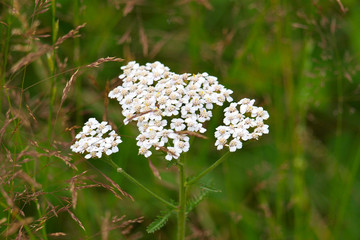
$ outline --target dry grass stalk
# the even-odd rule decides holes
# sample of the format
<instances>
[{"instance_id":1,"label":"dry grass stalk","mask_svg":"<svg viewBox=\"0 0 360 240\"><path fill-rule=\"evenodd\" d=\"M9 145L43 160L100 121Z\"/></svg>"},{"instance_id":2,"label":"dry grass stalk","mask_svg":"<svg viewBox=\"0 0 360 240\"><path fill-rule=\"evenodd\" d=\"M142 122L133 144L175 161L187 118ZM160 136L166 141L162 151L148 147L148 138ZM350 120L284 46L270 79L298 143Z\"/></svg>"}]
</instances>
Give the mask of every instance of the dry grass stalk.
<instances>
[{"instance_id":1,"label":"dry grass stalk","mask_svg":"<svg viewBox=\"0 0 360 240\"><path fill-rule=\"evenodd\" d=\"M344 14L349 10L346 8L344 8L344 7L340 0L336 0L336 1L338 4L343 15Z\"/></svg>"},{"instance_id":2,"label":"dry grass stalk","mask_svg":"<svg viewBox=\"0 0 360 240\"><path fill-rule=\"evenodd\" d=\"M195 0L198 4L202 5L208 10L213 10L213 6L210 4L209 0ZM179 1L175 4L179 5L182 5L187 4L193 0L180 0L182 1Z\"/></svg>"},{"instance_id":3,"label":"dry grass stalk","mask_svg":"<svg viewBox=\"0 0 360 240\"><path fill-rule=\"evenodd\" d=\"M37 123L37 119L35 117L28 104L26 104L26 107L29 113L29 114L34 121L36 123Z\"/></svg>"},{"instance_id":4,"label":"dry grass stalk","mask_svg":"<svg viewBox=\"0 0 360 240\"><path fill-rule=\"evenodd\" d=\"M3 136L5 132L5 131L10 123L16 119L15 117L10 119L10 110L8 110L6 114L6 118L1 129L0 130L0 141L1 141Z\"/></svg>"},{"instance_id":5,"label":"dry grass stalk","mask_svg":"<svg viewBox=\"0 0 360 240\"><path fill-rule=\"evenodd\" d=\"M126 239L139 239L139 237L136 238L129 236L130 232L133 229L134 225L133 227L134 224L143 222L144 218L143 217L135 218L137 219L124 220L126 216L127 215L124 215L120 217L114 216L110 223L110 212L106 212L106 214L103 220L101 227L101 232L100 230L101 238L103 240L107 240L111 231L118 229L122 229L121 233L125 236L126 236Z\"/></svg>"},{"instance_id":6,"label":"dry grass stalk","mask_svg":"<svg viewBox=\"0 0 360 240\"><path fill-rule=\"evenodd\" d=\"M117 223L123 221L123 219L127 216L125 215L124 215L120 217L114 216L112 219L112 223Z\"/></svg>"},{"instance_id":7,"label":"dry grass stalk","mask_svg":"<svg viewBox=\"0 0 360 240\"><path fill-rule=\"evenodd\" d=\"M2 21L0 21L0 24L5 25L3 26L8 26L8 24Z\"/></svg>"},{"instance_id":8,"label":"dry grass stalk","mask_svg":"<svg viewBox=\"0 0 360 240\"><path fill-rule=\"evenodd\" d=\"M38 158L42 156L47 156L47 154L39 153L38 151L34 150L28 150L29 148L29 146L25 146L27 147L21 151L21 152L17 154L16 158L16 162L18 163L22 163L20 161L23 157L28 156L35 157L33 158Z\"/></svg>"},{"instance_id":9,"label":"dry grass stalk","mask_svg":"<svg viewBox=\"0 0 360 240\"><path fill-rule=\"evenodd\" d=\"M72 194L72 198L71 200L73 208L75 208L77 203L77 191L83 189L98 187L101 187L108 190L114 194L117 198L121 200L124 199L117 193L119 192L124 196L129 198L134 201L134 200L131 195L130 195L122 190L118 185L105 175L101 173L100 171L96 169L99 172L110 182L113 186L108 185L104 183L98 181L93 178L95 177L90 176L86 176L87 171L85 171L75 176L70 179L70 185L69 189ZM90 181L95 184L91 184L85 183L85 179Z\"/></svg>"},{"instance_id":10,"label":"dry grass stalk","mask_svg":"<svg viewBox=\"0 0 360 240\"><path fill-rule=\"evenodd\" d=\"M80 35L78 34L80 29L84 27L85 27L86 23L83 24L78 26L65 35L59 38L56 42L54 46L52 46L45 44L41 44L38 46L38 50L36 52L32 52L27 55L19 60L16 64L14 64L10 70L10 73L14 73L26 65L30 64L43 55L51 51L56 47L63 43L66 39L79 37Z\"/></svg>"},{"instance_id":11,"label":"dry grass stalk","mask_svg":"<svg viewBox=\"0 0 360 240\"><path fill-rule=\"evenodd\" d=\"M51 156L54 156L64 161L64 162L68 167L72 168L72 169L77 171L78 170L76 166L70 162L73 161L71 160L73 159L67 156L63 156L60 151L58 151L54 153L55 154Z\"/></svg>"},{"instance_id":12,"label":"dry grass stalk","mask_svg":"<svg viewBox=\"0 0 360 240\"><path fill-rule=\"evenodd\" d=\"M81 128L81 126L73 126L69 128L64 129L66 130L64 131L70 131L70 132L75 130Z\"/></svg>"},{"instance_id":13,"label":"dry grass stalk","mask_svg":"<svg viewBox=\"0 0 360 240\"><path fill-rule=\"evenodd\" d=\"M167 42L171 39L172 35L168 34L164 34L161 40L156 43L152 46L152 49L149 55L149 56L152 60L160 51Z\"/></svg>"},{"instance_id":14,"label":"dry grass stalk","mask_svg":"<svg viewBox=\"0 0 360 240\"><path fill-rule=\"evenodd\" d=\"M27 65L33 62L40 57L46 53L51 51L53 48L52 46L45 44L41 44L36 52L32 52L27 55L19 60L18 62L14 64L10 70L10 73L14 73L26 65Z\"/></svg>"},{"instance_id":15,"label":"dry grass stalk","mask_svg":"<svg viewBox=\"0 0 360 240\"><path fill-rule=\"evenodd\" d=\"M0 186L0 192L5 199L8 206L12 208L16 208L16 207L13 200L11 199L7 193L3 188L1 184Z\"/></svg>"},{"instance_id":16,"label":"dry grass stalk","mask_svg":"<svg viewBox=\"0 0 360 240\"><path fill-rule=\"evenodd\" d=\"M12 163L13 162L12 155L12 154L9 149L4 146L4 148L6 151L6 159L7 161ZM6 160L4 159L3 159L4 161ZM1 180L1 176L0 178Z\"/></svg>"},{"instance_id":17,"label":"dry grass stalk","mask_svg":"<svg viewBox=\"0 0 360 240\"><path fill-rule=\"evenodd\" d=\"M128 15L133 9L135 5L133 2L134 1L130 1L126 3L123 13L124 16Z\"/></svg>"},{"instance_id":18,"label":"dry grass stalk","mask_svg":"<svg viewBox=\"0 0 360 240\"><path fill-rule=\"evenodd\" d=\"M115 189L115 188L109 185L105 184L101 182L99 182L93 179L89 179L92 181L97 184L93 186L99 187L103 187L102 188L106 189L114 194L114 196L120 200L124 199L118 194L118 193Z\"/></svg>"},{"instance_id":19,"label":"dry grass stalk","mask_svg":"<svg viewBox=\"0 0 360 240\"><path fill-rule=\"evenodd\" d=\"M77 204L77 188L76 184L82 176L83 177L87 172L88 171L83 171L83 172L77 175L76 175L70 179L70 183L69 191L71 192L72 196L72 205L73 209L75 209Z\"/></svg>"},{"instance_id":20,"label":"dry grass stalk","mask_svg":"<svg viewBox=\"0 0 360 240\"><path fill-rule=\"evenodd\" d=\"M155 177L157 177L160 181L161 179L161 177L159 171L157 169L152 163L149 157L148 160L150 168L152 171Z\"/></svg>"},{"instance_id":21,"label":"dry grass stalk","mask_svg":"<svg viewBox=\"0 0 360 240\"><path fill-rule=\"evenodd\" d=\"M44 157L42 156L49 157L55 157L64 161L66 165L73 169L77 171L78 170L76 166L75 165L71 163L71 158L67 156L63 156L61 152L62 151L49 151L48 149L42 148L40 149L46 153L41 153L35 150L29 150L28 151L29 147L28 145L26 148L19 153L18 153L16 158L16 162L20 163L19 161L25 156L30 156L35 158ZM39 147L36 142L32 141L29 139L28 139L30 143L32 143L34 146Z\"/></svg>"},{"instance_id":22,"label":"dry grass stalk","mask_svg":"<svg viewBox=\"0 0 360 240\"><path fill-rule=\"evenodd\" d=\"M203 5L207 10L213 10L213 6L210 4L209 0L196 0L199 4Z\"/></svg>"},{"instance_id":23,"label":"dry grass stalk","mask_svg":"<svg viewBox=\"0 0 360 240\"><path fill-rule=\"evenodd\" d=\"M108 2L114 5L116 10L119 10L120 8L120 1L118 0L108 0Z\"/></svg>"},{"instance_id":24,"label":"dry grass stalk","mask_svg":"<svg viewBox=\"0 0 360 240\"><path fill-rule=\"evenodd\" d=\"M143 0L128 0L130 1L126 1L126 4L123 11L123 15L125 16L132 12L136 4L137 5L141 5L143 2Z\"/></svg>"},{"instance_id":25,"label":"dry grass stalk","mask_svg":"<svg viewBox=\"0 0 360 240\"><path fill-rule=\"evenodd\" d=\"M144 217L138 217L138 218L130 220L125 221L123 224L123 226L124 226L135 223L142 223L144 221Z\"/></svg>"},{"instance_id":26,"label":"dry grass stalk","mask_svg":"<svg viewBox=\"0 0 360 240\"><path fill-rule=\"evenodd\" d=\"M33 218L29 217L28 218L22 219L17 222L12 223L9 227L3 234L6 237L10 236L16 232L18 231L18 229L25 225L28 225L33 222Z\"/></svg>"},{"instance_id":27,"label":"dry grass stalk","mask_svg":"<svg viewBox=\"0 0 360 240\"><path fill-rule=\"evenodd\" d=\"M78 74L79 70L78 68L72 75L70 79L66 84L63 90L63 92L60 104L59 111L70 90L71 84L72 86L73 82L75 82L77 74Z\"/></svg>"},{"instance_id":28,"label":"dry grass stalk","mask_svg":"<svg viewBox=\"0 0 360 240\"><path fill-rule=\"evenodd\" d=\"M2 218L1 220L0 218L0 226L6 222L7 222L7 219L6 218Z\"/></svg>"},{"instance_id":29,"label":"dry grass stalk","mask_svg":"<svg viewBox=\"0 0 360 240\"><path fill-rule=\"evenodd\" d=\"M69 213L73 220L76 221L83 230L86 231L83 225L80 220L76 217L74 213L69 210L69 208L64 209Z\"/></svg>"},{"instance_id":30,"label":"dry grass stalk","mask_svg":"<svg viewBox=\"0 0 360 240\"><path fill-rule=\"evenodd\" d=\"M51 5L51 1L50 0L46 0L38 1L40 0L35 0L35 6L33 14L31 15L31 19L32 18L37 15L39 15L49 10L49 9Z\"/></svg>"},{"instance_id":31,"label":"dry grass stalk","mask_svg":"<svg viewBox=\"0 0 360 240\"><path fill-rule=\"evenodd\" d=\"M46 199L47 205L46 212L49 213L53 213L54 216L58 217L57 211L55 210L57 210L57 206L54 206L51 202Z\"/></svg>"},{"instance_id":32,"label":"dry grass stalk","mask_svg":"<svg viewBox=\"0 0 360 240\"><path fill-rule=\"evenodd\" d=\"M70 182L69 192L70 191L72 195L72 205L73 209L75 209L77 204L77 191L76 191L74 178L72 178Z\"/></svg>"},{"instance_id":33,"label":"dry grass stalk","mask_svg":"<svg viewBox=\"0 0 360 240\"><path fill-rule=\"evenodd\" d=\"M99 187L100 189L101 187L105 188L104 185L103 183L103 185L99 184L88 184L86 185L80 186L76 186L76 190L80 190L84 189L95 188ZM107 187L106 189L108 189Z\"/></svg>"},{"instance_id":34,"label":"dry grass stalk","mask_svg":"<svg viewBox=\"0 0 360 240\"><path fill-rule=\"evenodd\" d=\"M85 66L85 67L94 68L98 67L102 64L108 62L122 62L124 59L113 57L108 57L104 58L101 58L94 62Z\"/></svg>"},{"instance_id":35,"label":"dry grass stalk","mask_svg":"<svg viewBox=\"0 0 360 240\"><path fill-rule=\"evenodd\" d=\"M120 232L124 235L128 235L131 231L133 229L133 225L130 225L128 226Z\"/></svg>"},{"instance_id":36,"label":"dry grass stalk","mask_svg":"<svg viewBox=\"0 0 360 240\"><path fill-rule=\"evenodd\" d=\"M27 182L35 188L40 189L41 189L42 185L36 182L35 179L32 178L27 174L21 170L17 172L14 175L18 176L26 182Z\"/></svg>"},{"instance_id":37,"label":"dry grass stalk","mask_svg":"<svg viewBox=\"0 0 360 240\"><path fill-rule=\"evenodd\" d=\"M61 60L57 52L56 51L55 57L56 63L58 67L60 73L64 73L67 72L66 67L67 67L68 57L65 57L63 61L61 61Z\"/></svg>"},{"instance_id":38,"label":"dry grass stalk","mask_svg":"<svg viewBox=\"0 0 360 240\"><path fill-rule=\"evenodd\" d=\"M37 199L42 196L46 195L48 193L46 193L41 190L37 191L38 192L33 192L33 189L29 189L26 184L25 186L24 184L24 189L22 192L18 193L15 194L14 197L15 200L21 202L22 205L24 206ZM25 213L20 210L18 210L20 215L25 216Z\"/></svg>"},{"instance_id":39,"label":"dry grass stalk","mask_svg":"<svg viewBox=\"0 0 360 240\"><path fill-rule=\"evenodd\" d=\"M15 127L10 136L10 140L12 138L22 124L22 121L21 120L17 122Z\"/></svg>"},{"instance_id":40,"label":"dry grass stalk","mask_svg":"<svg viewBox=\"0 0 360 240\"><path fill-rule=\"evenodd\" d=\"M122 36L117 42L117 44L122 44L126 42L131 41L131 39L130 35L132 31L133 27L133 25L130 25L126 31Z\"/></svg>"},{"instance_id":41,"label":"dry grass stalk","mask_svg":"<svg viewBox=\"0 0 360 240\"><path fill-rule=\"evenodd\" d=\"M107 176L100 171L99 172L100 174L115 187L122 195L129 198L133 201L134 201L134 198L132 196L121 189L120 186Z\"/></svg>"},{"instance_id":42,"label":"dry grass stalk","mask_svg":"<svg viewBox=\"0 0 360 240\"><path fill-rule=\"evenodd\" d=\"M139 28L139 32L140 42L143 48L143 54L145 57L148 56L148 42L147 37L145 33L144 26L143 28L142 23Z\"/></svg>"},{"instance_id":43,"label":"dry grass stalk","mask_svg":"<svg viewBox=\"0 0 360 240\"><path fill-rule=\"evenodd\" d=\"M97 82L96 78L92 75L88 74L87 77L87 78L91 83L92 86L96 89L100 91L101 88Z\"/></svg>"},{"instance_id":44,"label":"dry grass stalk","mask_svg":"<svg viewBox=\"0 0 360 240\"><path fill-rule=\"evenodd\" d=\"M121 233L124 235L126 235L130 233L130 232L133 228L133 224L135 223L139 223L143 222L144 218L142 217L140 217L132 220L128 220L122 223L120 227L124 229Z\"/></svg>"},{"instance_id":45,"label":"dry grass stalk","mask_svg":"<svg viewBox=\"0 0 360 240\"><path fill-rule=\"evenodd\" d=\"M108 240L109 237L109 233L111 229L110 228L110 223L109 221L110 217L110 213L111 212L107 211L104 218L103 219L101 226L101 240Z\"/></svg>"},{"instance_id":46,"label":"dry grass stalk","mask_svg":"<svg viewBox=\"0 0 360 240\"><path fill-rule=\"evenodd\" d=\"M23 226L21 226L18 232L18 234L15 240L27 240L28 238L24 235L23 234Z\"/></svg>"},{"instance_id":47,"label":"dry grass stalk","mask_svg":"<svg viewBox=\"0 0 360 240\"><path fill-rule=\"evenodd\" d=\"M44 215L44 216L40 218L36 221L39 223L36 225L38 226L34 231L34 232L38 232L39 230L43 229L45 225L44 225L45 223L48 219L46 215Z\"/></svg>"},{"instance_id":48,"label":"dry grass stalk","mask_svg":"<svg viewBox=\"0 0 360 240\"><path fill-rule=\"evenodd\" d=\"M86 25L86 23L83 24L78 26L74 29L70 31L65 35L61 37L56 41L55 46L61 45L66 39L80 37L79 32L80 29L85 27Z\"/></svg>"},{"instance_id":49,"label":"dry grass stalk","mask_svg":"<svg viewBox=\"0 0 360 240\"><path fill-rule=\"evenodd\" d=\"M63 92L59 108L57 112L57 117L58 115L60 110L64 102L70 91L71 87L74 83L76 80L79 73L80 68L91 68L98 67L102 64L108 62L122 62L123 60L124 59L113 57L107 57L105 58L101 58L92 63L88 64L88 65L77 68L78 69L74 72L65 86L63 90ZM84 24L77 27L80 29L79 27L82 27L86 25Z\"/></svg>"},{"instance_id":50,"label":"dry grass stalk","mask_svg":"<svg viewBox=\"0 0 360 240\"><path fill-rule=\"evenodd\" d=\"M195 239L198 240L211 240L215 239L212 235L211 237L211 232L207 230L203 230L195 225L194 224L190 224L192 225L190 226L192 234L186 238L189 240Z\"/></svg>"},{"instance_id":51,"label":"dry grass stalk","mask_svg":"<svg viewBox=\"0 0 360 240\"><path fill-rule=\"evenodd\" d=\"M52 237L58 237L65 236L68 234L61 232L55 232L57 233L53 233L47 234Z\"/></svg>"}]
</instances>

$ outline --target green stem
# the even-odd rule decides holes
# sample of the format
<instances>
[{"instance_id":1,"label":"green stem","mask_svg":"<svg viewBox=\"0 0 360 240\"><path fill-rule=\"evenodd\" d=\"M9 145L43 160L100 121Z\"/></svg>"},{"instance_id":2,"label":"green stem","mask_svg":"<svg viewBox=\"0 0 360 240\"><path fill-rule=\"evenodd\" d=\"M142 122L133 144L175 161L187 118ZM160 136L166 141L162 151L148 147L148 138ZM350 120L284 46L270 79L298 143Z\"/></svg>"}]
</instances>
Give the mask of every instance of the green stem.
<instances>
[{"instance_id":1,"label":"green stem","mask_svg":"<svg viewBox=\"0 0 360 240\"><path fill-rule=\"evenodd\" d=\"M144 190L157 199L166 205L172 208L176 208L178 207L174 205L161 197L153 192L149 189L143 185L130 175L117 165L112 159L109 158L108 157L106 162L116 169L116 170L129 180L131 181Z\"/></svg>"},{"instance_id":2,"label":"green stem","mask_svg":"<svg viewBox=\"0 0 360 240\"><path fill-rule=\"evenodd\" d=\"M189 181L185 183L185 186L187 186L191 185L195 183L199 180L205 175L211 171L224 161L225 161L230 152L227 152L213 164L208 168L203 171L195 177L193 178Z\"/></svg>"},{"instance_id":3,"label":"green stem","mask_svg":"<svg viewBox=\"0 0 360 240\"><path fill-rule=\"evenodd\" d=\"M179 169L179 176L180 180L179 185L179 199L178 214L177 218L178 226L177 236L177 240L184 240L185 238L185 233L186 227L185 229L186 217L186 178L184 168L184 162L185 161L181 160L180 161L181 164L178 165Z\"/></svg>"},{"instance_id":4,"label":"green stem","mask_svg":"<svg viewBox=\"0 0 360 240\"><path fill-rule=\"evenodd\" d=\"M51 4L52 8L52 38L53 50L52 54L50 62L49 60L51 78L50 95L49 113L48 120L48 134L49 142L51 142L53 129L52 122L53 115L53 111L56 95L56 78L55 71L56 51L55 44L57 39L58 29L58 24L56 21L56 0L53 0Z\"/></svg>"},{"instance_id":5,"label":"green stem","mask_svg":"<svg viewBox=\"0 0 360 240\"><path fill-rule=\"evenodd\" d=\"M121 174L129 180L131 181L144 190L157 199L166 205L172 208L176 208L176 206L169 202L153 192L149 189L143 185L134 178L127 173L121 168L117 168L117 172L121 173Z\"/></svg>"}]
</instances>

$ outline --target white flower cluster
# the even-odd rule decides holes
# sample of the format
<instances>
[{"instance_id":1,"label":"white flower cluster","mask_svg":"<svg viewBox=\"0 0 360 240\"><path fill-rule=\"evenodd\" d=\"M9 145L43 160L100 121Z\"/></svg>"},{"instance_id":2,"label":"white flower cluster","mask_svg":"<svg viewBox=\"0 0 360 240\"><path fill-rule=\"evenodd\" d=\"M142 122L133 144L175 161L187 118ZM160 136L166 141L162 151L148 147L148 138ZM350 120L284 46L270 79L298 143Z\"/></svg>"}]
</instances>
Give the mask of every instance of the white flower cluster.
<instances>
[{"instance_id":1,"label":"white flower cluster","mask_svg":"<svg viewBox=\"0 0 360 240\"><path fill-rule=\"evenodd\" d=\"M269 114L261 107L257 107L253 105L256 100L252 100L245 98L236 103L231 103L230 106L224 109L225 115L223 122L225 125L220 126L216 128L215 137L217 139L215 144L218 150L223 149L224 146L227 146L231 152L235 151L242 148L242 141L246 141L252 139L257 139L264 134L269 134L269 126L262 121L269 119Z\"/></svg>"},{"instance_id":2,"label":"white flower cluster","mask_svg":"<svg viewBox=\"0 0 360 240\"><path fill-rule=\"evenodd\" d=\"M100 123L94 118L90 118L83 127L81 132L76 135L76 142L70 147L73 152L80 153L89 152L85 157L87 159L96 157L101 158L102 154L104 153L108 155L119 151L117 145L122 142L120 136L119 137L108 123L104 121Z\"/></svg>"},{"instance_id":3,"label":"white flower cluster","mask_svg":"<svg viewBox=\"0 0 360 240\"><path fill-rule=\"evenodd\" d=\"M211 118L214 104L222 106L225 101L230 102L230 106L225 109L224 125L217 127L215 133L217 150L223 149L225 145L232 152L242 148L242 142L252 139L257 139L264 134L269 133L268 126L263 121L269 119L269 114L261 107L254 106L255 101L245 98L237 103L232 103L231 90L218 83L217 78L206 73L192 74L185 73L180 75L170 71L170 69L159 62L149 63L142 66L133 61L122 67L123 73L118 77L122 80L122 84L109 92L109 97L116 99L122 107L122 113L125 117L124 124L135 121L140 133L136 138L140 154L148 157L152 154L151 147L165 152L167 160L177 159L180 154L189 150L189 135L195 135L206 131L203 124ZM80 153L89 152L84 158L101 157L103 153L108 155L118 151L117 145L122 142L120 138L105 121L100 123L94 118L90 118L76 138L76 142L71 147L72 151Z\"/></svg>"},{"instance_id":4,"label":"white flower cluster","mask_svg":"<svg viewBox=\"0 0 360 240\"><path fill-rule=\"evenodd\" d=\"M145 65L140 65L133 60L121 69L125 72L118 77L124 82L109 93L109 97L117 99L122 107L122 113L125 117L124 123L127 124L131 121L136 121L140 134L136 137L139 148L139 154L149 157L152 153L150 150L151 147L165 151L167 160L177 159L181 153L189 151L189 138L185 132L198 132L203 133L207 130L203 127L203 123L209 120L212 116L213 104L222 105L226 101L230 102L233 100L230 96L232 90L227 89L222 85L218 83L217 78L206 73L193 75L186 73L180 75L169 71L171 70L159 62L149 63Z\"/></svg>"}]
</instances>

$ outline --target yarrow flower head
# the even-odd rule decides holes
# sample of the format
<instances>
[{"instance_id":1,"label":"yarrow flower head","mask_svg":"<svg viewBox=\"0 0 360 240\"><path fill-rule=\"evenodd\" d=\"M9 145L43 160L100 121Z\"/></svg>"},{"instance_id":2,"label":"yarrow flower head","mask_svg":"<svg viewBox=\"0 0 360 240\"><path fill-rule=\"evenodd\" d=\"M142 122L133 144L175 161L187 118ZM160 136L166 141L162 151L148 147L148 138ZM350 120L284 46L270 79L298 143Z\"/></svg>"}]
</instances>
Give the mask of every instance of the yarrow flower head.
<instances>
[{"instance_id":1,"label":"yarrow flower head","mask_svg":"<svg viewBox=\"0 0 360 240\"><path fill-rule=\"evenodd\" d=\"M125 118L124 123L127 124L132 121L136 122L140 135L137 137L139 149L139 154L149 157L152 153L150 149L153 147L158 150L163 150L167 154L165 158L168 160L177 159L181 153L189 151L189 137L186 136L186 132L203 133L207 130L202 125L212 117L213 104L222 105L225 101L232 102L231 96L232 90L227 89L222 85L218 83L217 78L206 73L191 74L185 73L180 75L170 71L170 69L159 62L149 63L142 66L133 61L122 67L124 73L119 76L123 83L119 86L109 92L109 97L117 100L123 108L122 113Z\"/></svg>"},{"instance_id":2,"label":"yarrow flower head","mask_svg":"<svg viewBox=\"0 0 360 240\"><path fill-rule=\"evenodd\" d=\"M215 136L216 140L215 145L218 150L228 147L231 153L242 147L242 142L252 139L256 139L269 132L268 127L263 121L269 118L269 114L261 107L254 106L255 101L245 98L235 104L231 95L233 91L226 88L218 82L217 78L206 73L191 74L187 73L179 74L170 71L170 69L159 62L149 63L141 65L133 61L120 68L124 71L119 77L122 81L122 85L118 86L108 93L109 98L116 99L122 107L122 114L124 118L124 124L135 122L140 134L136 137L139 154L148 157L152 155L153 149L162 151L166 153L165 160L178 159L181 154L188 151L190 147L189 140L190 135L204 137L200 134L207 132L203 124L212 118L212 110L215 104L221 106L226 102L231 103L224 111L223 125L216 128ZM87 152L86 158L96 157L101 158L103 154L109 155L118 151L117 145L122 142L120 138L106 121L99 123L95 118L90 118L85 124L81 132L76 135L76 141L71 147L72 151L79 153Z\"/></svg>"},{"instance_id":3,"label":"yarrow flower head","mask_svg":"<svg viewBox=\"0 0 360 240\"><path fill-rule=\"evenodd\" d=\"M242 148L242 142L253 139L257 140L261 135L269 133L268 125L264 124L264 120L268 120L269 116L268 112L261 107L254 106L255 100L251 100L247 98L245 98L236 103L231 103L230 106L224 109L224 118L223 122L225 125L218 126L216 129L215 136L216 140L215 145L219 151L225 146L229 148L229 151L233 152L237 150Z\"/></svg>"},{"instance_id":4,"label":"yarrow flower head","mask_svg":"<svg viewBox=\"0 0 360 240\"><path fill-rule=\"evenodd\" d=\"M100 123L94 118L90 118L83 127L81 132L76 135L76 140L74 144L70 147L72 151L78 153L82 153L87 152L88 154L84 157L87 159L96 157L101 158L103 153L107 155L114 153L119 151L117 145L122 142L121 138L115 132L112 128L108 123L104 121Z\"/></svg>"}]
</instances>

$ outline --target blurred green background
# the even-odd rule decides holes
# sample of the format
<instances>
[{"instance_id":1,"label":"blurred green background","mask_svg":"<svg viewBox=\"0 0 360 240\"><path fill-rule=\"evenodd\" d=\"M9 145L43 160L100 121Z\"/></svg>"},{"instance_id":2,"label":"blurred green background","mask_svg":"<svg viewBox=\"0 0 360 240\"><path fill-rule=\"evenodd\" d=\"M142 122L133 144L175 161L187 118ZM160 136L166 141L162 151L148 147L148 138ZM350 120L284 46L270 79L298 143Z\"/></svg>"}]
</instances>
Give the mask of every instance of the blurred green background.
<instances>
[{"instance_id":1,"label":"blurred green background","mask_svg":"<svg viewBox=\"0 0 360 240\"><path fill-rule=\"evenodd\" d=\"M94 1L76 0L50 1L4 0L0 3L1 54L0 58L1 96L0 135L1 155L0 222L1 240L27 236L33 239L175 239L176 223L174 215L165 227L153 234L146 234L146 227L164 208L162 204L99 160L85 161L84 157L70 152L69 147L79 127L90 117L107 120L116 125L123 141L113 159L129 173L161 196L177 200L176 169L168 166L161 153L151 156L152 164L159 170L162 180L157 179L149 166L148 159L137 155L136 126L124 126L120 107L117 102L106 98L106 93L121 82L117 80L121 66L132 60L142 63L160 61L176 73L192 73L205 72L218 77L220 83L234 91L233 96L235 100L247 97L256 99L256 104L269 111L270 134L256 142L246 143L241 150L231 154L227 161L201 181L223 191L209 194L188 217L187 239L360 239L360 201L359 175L360 153L359 142L360 68L360 2L355 0L234 1L218 0L183 0L175 1L153 0L122 0ZM223 108L216 107L206 133L209 139L194 139L187 157L187 175L194 175L204 169L225 153L214 148L213 130L221 123ZM107 56L122 58L123 62L106 62L93 69L85 66ZM117 182L122 189L134 197L134 201L122 196L104 175ZM79 66L83 66L71 83L62 93L72 75ZM87 24L72 35L70 31L83 23ZM67 38L61 43L57 42L64 34ZM114 192L120 194L122 201L115 196ZM78 199L75 207L73 199Z\"/></svg>"}]
</instances>

